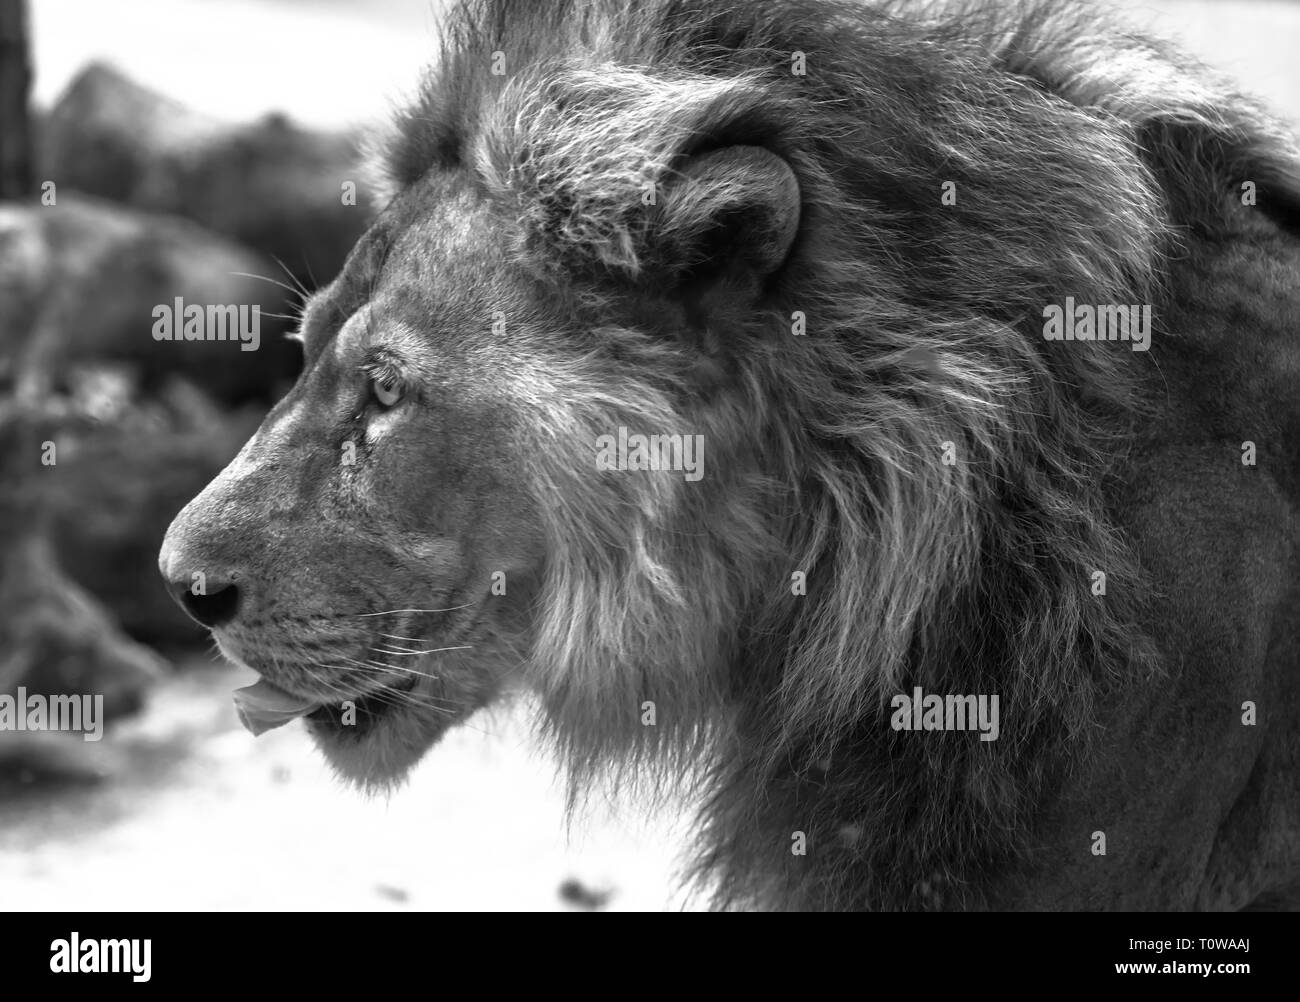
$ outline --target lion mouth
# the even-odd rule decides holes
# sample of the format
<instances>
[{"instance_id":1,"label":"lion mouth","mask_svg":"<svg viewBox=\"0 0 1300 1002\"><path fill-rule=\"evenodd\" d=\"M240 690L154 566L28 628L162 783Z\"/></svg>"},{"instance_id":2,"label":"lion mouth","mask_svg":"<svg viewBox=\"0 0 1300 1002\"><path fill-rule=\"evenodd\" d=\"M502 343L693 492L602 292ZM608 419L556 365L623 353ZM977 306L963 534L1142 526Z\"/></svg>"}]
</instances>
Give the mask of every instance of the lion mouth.
<instances>
[{"instance_id":1,"label":"lion mouth","mask_svg":"<svg viewBox=\"0 0 1300 1002\"><path fill-rule=\"evenodd\" d=\"M360 738L366 735L378 725L402 709L407 704L403 697L410 695L418 680L411 678L382 688L342 700L337 699L321 704L303 716L309 722L339 736L350 735Z\"/></svg>"},{"instance_id":2,"label":"lion mouth","mask_svg":"<svg viewBox=\"0 0 1300 1002\"><path fill-rule=\"evenodd\" d=\"M416 667L374 664L375 672L341 672L325 677L313 673L307 664L266 657L268 675L274 674L274 683L264 678L256 684L236 691L235 701L243 726L255 736L301 719L310 739L341 778L367 790L392 789L439 739L470 711L484 703L481 690L446 679L448 672L455 673L456 664L443 665L437 675ZM256 672L263 659L243 658L233 644L222 643L223 653ZM470 645L456 646L450 641L438 651L403 651L399 653L426 654L473 649Z\"/></svg>"},{"instance_id":3,"label":"lion mouth","mask_svg":"<svg viewBox=\"0 0 1300 1002\"><path fill-rule=\"evenodd\" d=\"M233 696L240 722L252 735L257 736L301 718L340 732L365 733L398 708L414 687L416 679L411 678L392 685L323 702L319 698L300 696L285 690L264 679L252 685L236 690Z\"/></svg>"}]
</instances>

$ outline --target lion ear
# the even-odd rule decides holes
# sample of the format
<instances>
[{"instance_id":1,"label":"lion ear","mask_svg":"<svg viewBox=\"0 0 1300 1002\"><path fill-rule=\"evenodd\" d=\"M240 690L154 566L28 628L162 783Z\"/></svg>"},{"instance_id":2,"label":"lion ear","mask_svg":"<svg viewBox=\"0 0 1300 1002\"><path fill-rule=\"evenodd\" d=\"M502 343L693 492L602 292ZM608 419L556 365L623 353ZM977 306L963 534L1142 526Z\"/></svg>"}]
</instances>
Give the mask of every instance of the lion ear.
<instances>
[{"instance_id":1,"label":"lion ear","mask_svg":"<svg viewBox=\"0 0 1300 1002\"><path fill-rule=\"evenodd\" d=\"M764 281L785 263L797 235L801 217L800 185L788 161L770 151L757 146L729 146L694 156L661 185L662 194L654 208L648 234L649 250L643 259L653 279L670 281L679 287L712 283L726 278Z\"/></svg>"}]
</instances>

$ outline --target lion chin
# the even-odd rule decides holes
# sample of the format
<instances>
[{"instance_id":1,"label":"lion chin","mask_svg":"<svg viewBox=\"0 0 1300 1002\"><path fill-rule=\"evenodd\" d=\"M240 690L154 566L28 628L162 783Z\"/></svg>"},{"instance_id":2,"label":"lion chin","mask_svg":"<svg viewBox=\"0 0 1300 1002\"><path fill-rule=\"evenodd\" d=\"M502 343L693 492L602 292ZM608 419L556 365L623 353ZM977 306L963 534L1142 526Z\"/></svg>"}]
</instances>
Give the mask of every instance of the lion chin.
<instances>
[{"instance_id":1,"label":"lion chin","mask_svg":"<svg viewBox=\"0 0 1300 1002\"><path fill-rule=\"evenodd\" d=\"M334 704L324 706L305 717L307 730L317 748L340 778L367 792L383 792L399 786L418 762L457 722L444 711L413 703L391 704L363 698L356 701L356 720L352 724L344 721L345 710Z\"/></svg>"},{"instance_id":2,"label":"lion chin","mask_svg":"<svg viewBox=\"0 0 1300 1002\"><path fill-rule=\"evenodd\" d=\"M278 678L270 690L292 701L288 715L280 715L280 724L300 715L314 744L340 778L367 792L387 791L399 785L419 760L474 707L453 699L431 671L411 669L394 681L383 681L353 692L334 690L324 697L320 692L310 693L302 683L285 685L282 675L294 675L275 659L250 658L244 646L228 637L218 637L218 649L232 662L263 677L263 687L267 678ZM247 688L235 693L242 722L256 735L279 724L251 724L245 715L249 707L238 698Z\"/></svg>"}]
</instances>

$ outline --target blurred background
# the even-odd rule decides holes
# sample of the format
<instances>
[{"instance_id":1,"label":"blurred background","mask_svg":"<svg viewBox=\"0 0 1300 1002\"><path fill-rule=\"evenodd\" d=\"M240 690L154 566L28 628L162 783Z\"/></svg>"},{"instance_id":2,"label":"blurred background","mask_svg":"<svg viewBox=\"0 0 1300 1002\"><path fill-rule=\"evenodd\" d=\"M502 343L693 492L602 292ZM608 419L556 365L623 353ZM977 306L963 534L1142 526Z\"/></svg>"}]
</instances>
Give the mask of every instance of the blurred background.
<instances>
[{"instance_id":1,"label":"blurred background","mask_svg":"<svg viewBox=\"0 0 1300 1002\"><path fill-rule=\"evenodd\" d=\"M527 706L473 718L425 760L405 788L387 798L366 798L334 781L297 724L252 739L237 723L229 692L256 679L225 664L167 597L156 571L157 546L172 517L232 457L298 372L299 347L284 339L303 293L330 279L375 211L360 168L359 140L412 92L435 37L437 0L0 0L0 694L102 693L109 724L102 741L85 742L80 734L0 730L0 909L658 909L696 906L676 892L675 867L686 838L685 813L596 803L567 830L554 765L529 739ZM1278 0L1166 0L1120 6L1239 80L1293 122L1300 110L1300 5ZM181 295L187 303L258 304L261 314L260 349L244 353L235 342L155 341L152 309ZM356 183L355 205L339 197L348 181Z\"/></svg>"}]
</instances>

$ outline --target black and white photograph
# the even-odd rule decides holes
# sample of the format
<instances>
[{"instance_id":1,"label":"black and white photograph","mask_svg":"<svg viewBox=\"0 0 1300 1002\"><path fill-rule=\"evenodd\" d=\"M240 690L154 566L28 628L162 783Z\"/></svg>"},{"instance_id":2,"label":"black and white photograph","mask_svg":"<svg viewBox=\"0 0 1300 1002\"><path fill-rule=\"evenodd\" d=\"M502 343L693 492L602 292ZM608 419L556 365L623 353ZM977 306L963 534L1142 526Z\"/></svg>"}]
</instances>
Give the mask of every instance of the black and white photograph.
<instances>
[{"instance_id":1,"label":"black and white photograph","mask_svg":"<svg viewBox=\"0 0 1300 1002\"><path fill-rule=\"evenodd\" d=\"M1251 932L1282 919L1239 915L1208 938L1153 913L1300 911L1300 1L1236 0L0 0L0 917L87 916L21 963L42 971L148 981L162 941L115 936L108 914L206 915L218 930L277 913L786 912L1145 913L1089 957L1113 982L1160 973L1245 985L1267 966Z\"/></svg>"}]
</instances>

